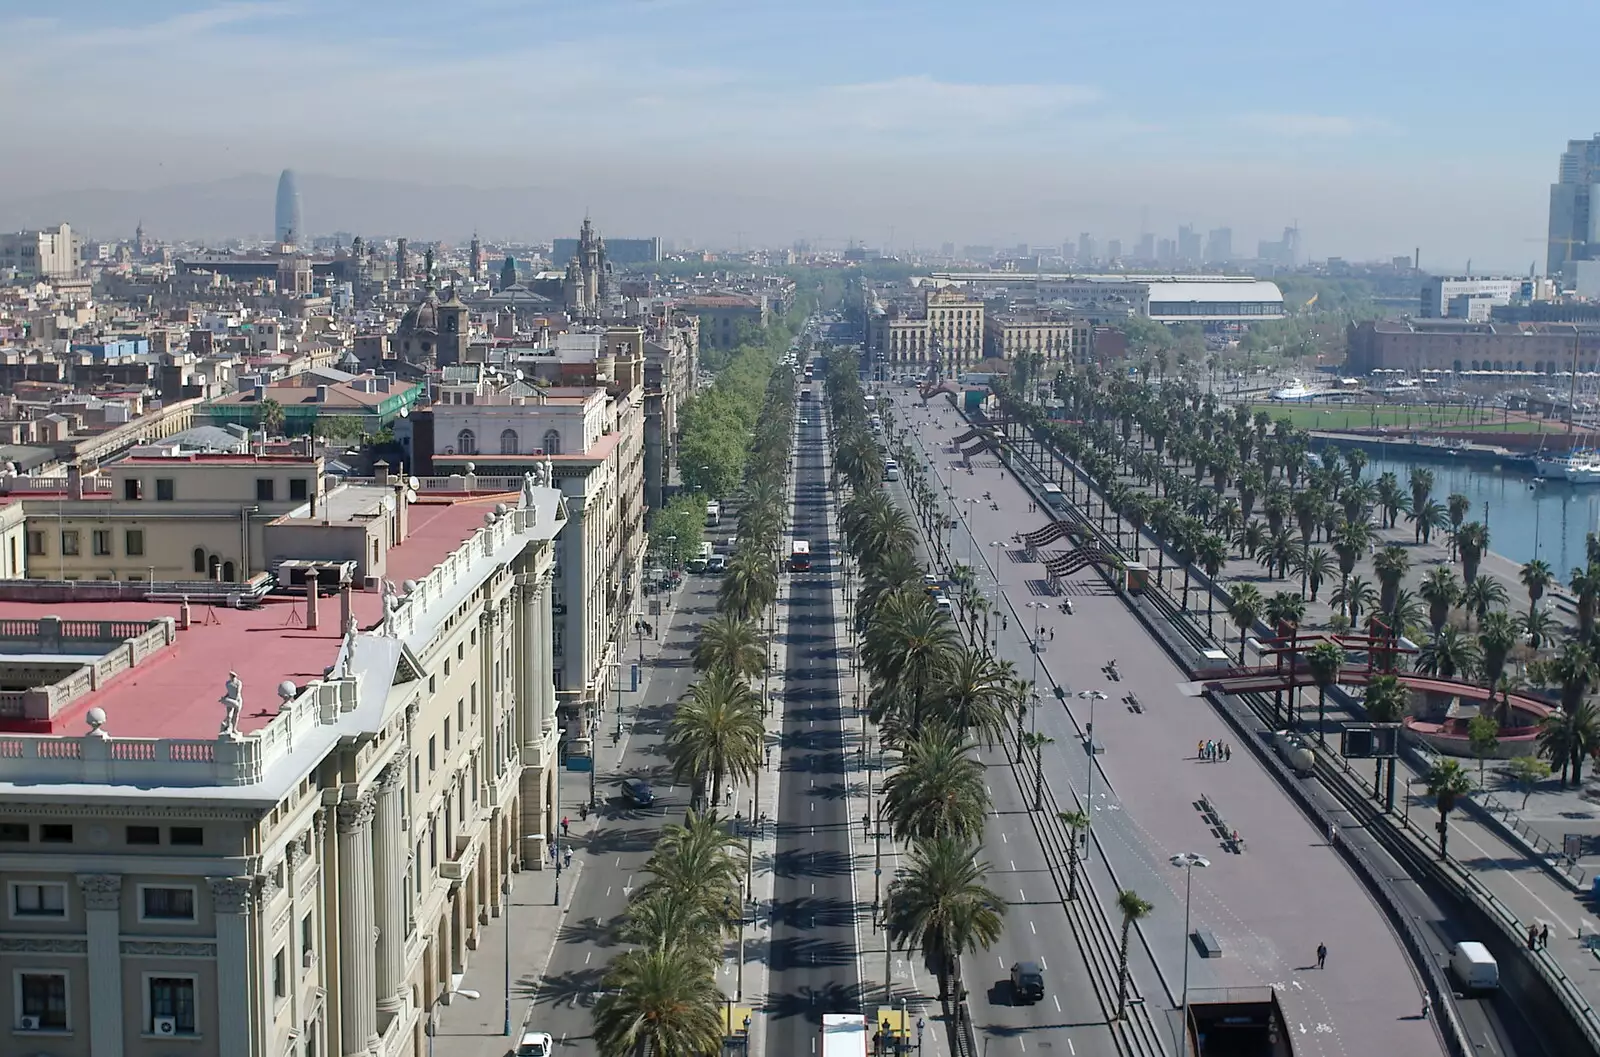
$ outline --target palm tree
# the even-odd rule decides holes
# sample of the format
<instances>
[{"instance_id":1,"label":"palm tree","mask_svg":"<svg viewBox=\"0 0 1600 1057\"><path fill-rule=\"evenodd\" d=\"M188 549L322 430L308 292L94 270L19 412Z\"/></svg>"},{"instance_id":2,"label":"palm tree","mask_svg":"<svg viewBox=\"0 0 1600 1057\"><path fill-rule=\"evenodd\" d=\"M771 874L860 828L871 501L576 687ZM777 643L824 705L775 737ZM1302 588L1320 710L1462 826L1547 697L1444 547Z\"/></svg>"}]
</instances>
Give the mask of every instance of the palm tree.
<instances>
[{"instance_id":1,"label":"palm tree","mask_svg":"<svg viewBox=\"0 0 1600 1057\"><path fill-rule=\"evenodd\" d=\"M1132 927L1135 922L1149 915L1154 909L1153 905L1142 898L1134 890L1119 890L1117 904L1122 917L1119 953L1117 1019L1121 1019L1125 1016L1127 997L1129 941Z\"/></svg>"},{"instance_id":2,"label":"palm tree","mask_svg":"<svg viewBox=\"0 0 1600 1057\"><path fill-rule=\"evenodd\" d=\"M1078 868L1081 860L1080 849L1081 834L1088 830L1090 823L1088 815L1081 811L1060 811L1057 816L1058 821L1067 828L1068 842L1068 864L1069 884L1068 899L1074 901L1077 897Z\"/></svg>"},{"instance_id":3,"label":"palm tree","mask_svg":"<svg viewBox=\"0 0 1600 1057\"><path fill-rule=\"evenodd\" d=\"M1481 522L1473 521L1463 525L1454 532L1454 540L1463 571L1463 579L1469 588L1476 577L1483 554L1488 550L1490 539L1489 529Z\"/></svg>"},{"instance_id":4,"label":"palm tree","mask_svg":"<svg viewBox=\"0 0 1600 1057\"><path fill-rule=\"evenodd\" d=\"M1362 703L1369 722L1376 724L1389 724L1399 722L1407 710L1408 692L1397 676L1389 672L1372 677ZM1376 761L1373 789L1375 798L1377 797L1383 769L1383 758ZM1392 788L1394 761L1390 759L1391 784Z\"/></svg>"},{"instance_id":5,"label":"palm tree","mask_svg":"<svg viewBox=\"0 0 1600 1057\"><path fill-rule=\"evenodd\" d=\"M766 556L752 550L739 548L728 563L719 591L718 607L721 612L742 620L751 620L764 611L775 600L777 592L777 574L775 563Z\"/></svg>"},{"instance_id":6,"label":"palm tree","mask_svg":"<svg viewBox=\"0 0 1600 1057\"><path fill-rule=\"evenodd\" d=\"M1207 589L1207 599L1208 633L1212 625L1213 610L1218 577L1228 560L1228 549L1226 540L1218 533L1207 533L1200 538L1195 547L1195 560L1205 572L1210 583Z\"/></svg>"},{"instance_id":7,"label":"palm tree","mask_svg":"<svg viewBox=\"0 0 1600 1057\"><path fill-rule=\"evenodd\" d=\"M1424 467L1412 467L1410 472L1408 481L1412 499L1412 511L1419 511L1429 502L1432 489L1434 485L1434 475L1432 471Z\"/></svg>"},{"instance_id":8,"label":"palm tree","mask_svg":"<svg viewBox=\"0 0 1600 1057\"><path fill-rule=\"evenodd\" d=\"M1035 775L1035 784L1034 811L1043 812L1044 781L1042 767L1042 754L1044 746L1055 743L1055 739L1039 733L1030 732L1023 735L1020 748L1032 751Z\"/></svg>"},{"instance_id":9,"label":"palm tree","mask_svg":"<svg viewBox=\"0 0 1600 1057\"><path fill-rule=\"evenodd\" d=\"M1476 669L1481 658L1478 646L1455 626L1445 626L1418 653L1416 667L1419 672L1442 679L1469 678Z\"/></svg>"},{"instance_id":10,"label":"palm tree","mask_svg":"<svg viewBox=\"0 0 1600 1057\"><path fill-rule=\"evenodd\" d=\"M1293 591L1280 591L1275 593L1264 603L1262 615L1274 635L1279 635L1283 626L1288 625L1291 642L1295 637L1306 612L1306 601Z\"/></svg>"},{"instance_id":11,"label":"palm tree","mask_svg":"<svg viewBox=\"0 0 1600 1057\"><path fill-rule=\"evenodd\" d=\"M1573 785L1581 785L1583 761L1600 748L1600 714L1592 701L1582 700L1572 708L1550 713L1542 722L1539 737L1540 752L1560 767L1561 785L1566 786L1570 767Z\"/></svg>"},{"instance_id":12,"label":"palm tree","mask_svg":"<svg viewBox=\"0 0 1600 1057\"><path fill-rule=\"evenodd\" d=\"M898 840L927 839L944 836L976 840L981 836L984 814L989 804L982 763L972 755L974 747L961 733L936 723L926 726L905 746L902 765L883 784L883 809Z\"/></svg>"},{"instance_id":13,"label":"palm tree","mask_svg":"<svg viewBox=\"0 0 1600 1057\"><path fill-rule=\"evenodd\" d=\"M1016 709L1010 666L993 658L985 652L959 648L937 686L929 694L929 702L921 714L912 718L916 724L933 718L949 726L976 736L991 746L1004 734L1008 718Z\"/></svg>"},{"instance_id":14,"label":"palm tree","mask_svg":"<svg viewBox=\"0 0 1600 1057\"><path fill-rule=\"evenodd\" d=\"M699 1057L721 1051L723 1032L721 1017L724 996L714 977L714 963L698 952L674 946L637 948L618 956L605 976L602 993L593 1010L594 1040L602 1057Z\"/></svg>"},{"instance_id":15,"label":"palm tree","mask_svg":"<svg viewBox=\"0 0 1600 1057\"><path fill-rule=\"evenodd\" d=\"M1448 759L1436 762L1426 777L1427 791L1436 798L1436 806L1440 816L1439 833L1440 850L1439 856L1441 860L1447 859L1448 817L1460 797L1470 792L1472 788L1471 778L1464 770L1458 760Z\"/></svg>"},{"instance_id":16,"label":"palm tree","mask_svg":"<svg viewBox=\"0 0 1600 1057\"><path fill-rule=\"evenodd\" d=\"M749 778L760 765L764 730L760 701L740 676L727 668L716 668L692 685L677 709L666 742L675 777L703 791L705 778L710 777L711 805L722 804L723 783L726 777Z\"/></svg>"},{"instance_id":17,"label":"palm tree","mask_svg":"<svg viewBox=\"0 0 1600 1057\"><path fill-rule=\"evenodd\" d=\"M1448 619L1449 609L1460 601L1461 588L1452 570L1442 565L1431 570L1424 579L1419 589L1419 594L1429 607L1429 620L1435 636Z\"/></svg>"},{"instance_id":18,"label":"palm tree","mask_svg":"<svg viewBox=\"0 0 1600 1057\"><path fill-rule=\"evenodd\" d=\"M268 399L263 401L258 405L256 415L257 424L269 434L275 436L281 434L286 418L285 410L277 400Z\"/></svg>"},{"instance_id":19,"label":"palm tree","mask_svg":"<svg viewBox=\"0 0 1600 1057\"><path fill-rule=\"evenodd\" d=\"M1531 610L1535 609L1548 588L1555 583L1555 576L1549 564L1539 558L1525 562L1520 571L1520 578L1527 591Z\"/></svg>"},{"instance_id":20,"label":"palm tree","mask_svg":"<svg viewBox=\"0 0 1600 1057\"><path fill-rule=\"evenodd\" d=\"M958 653L959 638L954 625L921 594L898 593L883 600L875 607L873 621L868 624L862 647L862 660L881 685L872 692L875 699L882 689L902 695L910 702L912 714L920 714L924 695L939 683Z\"/></svg>"},{"instance_id":21,"label":"palm tree","mask_svg":"<svg viewBox=\"0 0 1600 1057\"><path fill-rule=\"evenodd\" d=\"M1273 533L1257 556L1258 560L1267 567L1269 574L1281 579L1287 576L1289 566L1296 561L1301 550L1301 546L1288 531L1280 530Z\"/></svg>"},{"instance_id":22,"label":"palm tree","mask_svg":"<svg viewBox=\"0 0 1600 1057\"><path fill-rule=\"evenodd\" d=\"M1391 545L1386 547L1373 558L1373 570L1381 585L1379 606L1383 613L1393 612L1395 596L1405 575L1409 571L1410 557L1403 547Z\"/></svg>"},{"instance_id":23,"label":"palm tree","mask_svg":"<svg viewBox=\"0 0 1600 1057\"><path fill-rule=\"evenodd\" d=\"M1447 499L1447 515L1450 527L1451 553L1452 561L1457 556L1458 536L1465 522L1466 515L1470 512L1472 504L1470 498L1460 493L1452 493Z\"/></svg>"},{"instance_id":24,"label":"palm tree","mask_svg":"<svg viewBox=\"0 0 1600 1057\"><path fill-rule=\"evenodd\" d=\"M1577 613L1579 620L1579 639L1586 643L1594 639L1597 605L1600 600L1600 564L1590 563L1586 567L1573 569L1569 585L1577 600Z\"/></svg>"},{"instance_id":25,"label":"palm tree","mask_svg":"<svg viewBox=\"0 0 1600 1057\"><path fill-rule=\"evenodd\" d=\"M940 836L918 841L913 845L909 867L889 888L886 921L890 943L902 949L919 947L938 975L941 998L960 991L960 955L989 947L1000 938L1006 902L984 884L989 864L980 860L981 848L976 838Z\"/></svg>"},{"instance_id":26,"label":"palm tree","mask_svg":"<svg viewBox=\"0 0 1600 1057\"><path fill-rule=\"evenodd\" d=\"M1372 609L1378 602L1378 591L1361 576L1350 576L1335 591L1329 602L1334 606L1343 608L1348 613L1351 627L1359 627L1360 614L1363 609Z\"/></svg>"},{"instance_id":27,"label":"palm tree","mask_svg":"<svg viewBox=\"0 0 1600 1057\"><path fill-rule=\"evenodd\" d=\"M726 668L744 679L760 674L766 667L766 650L757 627L750 621L719 615L703 624L691 655L695 671L704 672L719 667Z\"/></svg>"},{"instance_id":28,"label":"palm tree","mask_svg":"<svg viewBox=\"0 0 1600 1057\"><path fill-rule=\"evenodd\" d=\"M1238 548L1242 557L1254 558L1260 553L1269 538L1266 525L1256 519L1248 522L1238 531L1233 541Z\"/></svg>"},{"instance_id":29,"label":"palm tree","mask_svg":"<svg viewBox=\"0 0 1600 1057\"><path fill-rule=\"evenodd\" d=\"M1307 593L1310 601L1315 602L1322 583L1332 576L1337 567L1328 550L1321 547L1303 548L1294 565L1293 571L1299 574L1302 580L1302 593Z\"/></svg>"},{"instance_id":30,"label":"palm tree","mask_svg":"<svg viewBox=\"0 0 1600 1057\"><path fill-rule=\"evenodd\" d=\"M1377 481L1375 489L1376 500L1383 517L1385 528L1394 528L1399 512L1409 509L1410 501L1401 487L1394 472L1384 472Z\"/></svg>"},{"instance_id":31,"label":"palm tree","mask_svg":"<svg viewBox=\"0 0 1600 1057\"><path fill-rule=\"evenodd\" d=\"M1346 579L1351 576L1358 560L1368 550L1372 540L1372 530L1365 521L1342 521L1331 538L1332 548L1338 557L1341 576Z\"/></svg>"},{"instance_id":32,"label":"palm tree","mask_svg":"<svg viewBox=\"0 0 1600 1057\"><path fill-rule=\"evenodd\" d=\"M1543 609L1534 608L1518 619L1520 631L1528 637L1530 646L1537 652L1558 633L1561 623Z\"/></svg>"},{"instance_id":33,"label":"palm tree","mask_svg":"<svg viewBox=\"0 0 1600 1057\"><path fill-rule=\"evenodd\" d=\"M1506 663L1512 650L1516 647L1519 637L1518 621L1504 612L1493 612L1480 620L1478 639L1484 683L1491 691L1500 686ZM1505 710L1504 719L1509 719L1509 701L1507 696L1503 706Z\"/></svg>"},{"instance_id":34,"label":"palm tree","mask_svg":"<svg viewBox=\"0 0 1600 1057\"><path fill-rule=\"evenodd\" d=\"M1427 543L1431 541L1431 535L1436 531L1442 531L1450 525L1448 510L1436 500L1429 499L1422 506L1414 506L1407 516L1414 526L1414 538L1416 542Z\"/></svg>"},{"instance_id":35,"label":"palm tree","mask_svg":"<svg viewBox=\"0 0 1600 1057\"><path fill-rule=\"evenodd\" d=\"M1230 618L1240 632L1239 664L1243 664L1246 638L1248 632L1260 618L1265 603L1259 591L1252 583L1233 584L1230 590L1228 609Z\"/></svg>"},{"instance_id":36,"label":"palm tree","mask_svg":"<svg viewBox=\"0 0 1600 1057\"><path fill-rule=\"evenodd\" d=\"M1506 605L1508 601L1508 594L1503 584L1490 577L1477 577L1463 589L1462 606L1470 615L1475 616L1481 621L1493 607Z\"/></svg>"},{"instance_id":37,"label":"palm tree","mask_svg":"<svg viewBox=\"0 0 1600 1057\"><path fill-rule=\"evenodd\" d=\"M1333 641L1323 641L1312 647L1306 654L1306 661L1313 680L1318 688L1318 723L1317 730L1319 743L1325 742L1324 733L1326 692L1336 682L1345 662L1345 650Z\"/></svg>"}]
</instances>

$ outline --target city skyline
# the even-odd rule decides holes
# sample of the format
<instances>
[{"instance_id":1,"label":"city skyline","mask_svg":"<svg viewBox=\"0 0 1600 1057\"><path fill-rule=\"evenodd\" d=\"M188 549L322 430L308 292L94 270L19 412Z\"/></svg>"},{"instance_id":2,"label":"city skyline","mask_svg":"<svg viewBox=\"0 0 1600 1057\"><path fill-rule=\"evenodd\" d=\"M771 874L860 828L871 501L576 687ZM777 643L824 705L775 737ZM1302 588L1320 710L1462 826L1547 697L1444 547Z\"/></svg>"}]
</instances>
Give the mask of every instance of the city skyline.
<instances>
[{"instance_id":1,"label":"city skyline","mask_svg":"<svg viewBox=\"0 0 1600 1057\"><path fill-rule=\"evenodd\" d=\"M1380 260L1422 246L1425 266L1523 271L1543 258L1549 185L1562 144L1592 132L1575 105L1516 109L1496 95L1565 98L1537 25L1510 25L1488 41L1464 20L1368 4L1324 26L1249 3L1192 26L1173 3L1139 11L1054 12L1004 2L982 23L940 18L941 2L906 20L903 5L822 3L775 34L772 13L710 0L611 2L549 10L476 0L442 23L434 10L402 2L375 12L326 11L291 3L151 3L132 11L95 0L67 22L44 17L2 21L20 57L0 78L18 89L49 72L52 113L7 115L18 133L51 135L60 160L48 173L21 157L0 163L7 223L74 219L14 215L49 198L186 186L284 169L345 179L403 170L417 184L581 197L616 230L656 230L677 241L781 245L803 237L897 243L1061 241L1087 229L1103 239L1230 226L1241 249L1299 222L1309 256ZM166 93L157 104L111 85L130 54L203 90ZM461 137L439 113L492 112L495 133ZM465 218L459 227L524 234L538 225L518 216ZM1474 107L1449 108L1450 79L1480 69ZM1578 33L1597 16L1576 4L1557 4L1546 16ZM255 108L219 85L272 82ZM308 236L358 226L316 210ZM927 60L955 46L964 55L959 78ZM53 71L47 57L67 53L78 58L67 75ZM108 137L118 142L118 166L102 163ZM460 98L439 95L439 84L465 85ZM1065 64L1058 62L1063 41L1079 41ZM349 119L326 120L330 97ZM1127 41L1125 49L1089 46L1092 40ZM1361 55L1362 77L1350 77L1350 55ZM235 234L267 233L260 219Z\"/></svg>"}]
</instances>

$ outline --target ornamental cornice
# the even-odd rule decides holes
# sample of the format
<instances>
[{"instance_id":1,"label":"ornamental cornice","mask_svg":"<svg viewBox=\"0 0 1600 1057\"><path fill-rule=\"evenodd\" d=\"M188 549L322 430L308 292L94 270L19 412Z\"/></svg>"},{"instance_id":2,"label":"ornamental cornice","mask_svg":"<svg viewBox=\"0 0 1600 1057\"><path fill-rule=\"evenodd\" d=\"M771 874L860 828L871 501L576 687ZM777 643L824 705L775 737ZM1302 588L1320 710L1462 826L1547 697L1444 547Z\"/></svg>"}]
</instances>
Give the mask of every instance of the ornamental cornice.
<instances>
[{"instance_id":1,"label":"ornamental cornice","mask_svg":"<svg viewBox=\"0 0 1600 1057\"><path fill-rule=\"evenodd\" d=\"M0 815L25 814L52 818L103 819L137 818L182 821L200 821L256 823L270 813L270 808L239 808L227 809L197 804L193 808L163 805L139 806L138 801L100 804L83 804L19 801L0 801Z\"/></svg>"},{"instance_id":2,"label":"ornamental cornice","mask_svg":"<svg viewBox=\"0 0 1600 1057\"><path fill-rule=\"evenodd\" d=\"M356 799L341 802L337 809L339 833L343 834L352 832L358 829L369 827L375 814L376 806L375 798L369 794Z\"/></svg>"},{"instance_id":3,"label":"ornamental cornice","mask_svg":"<svg viewBox=\"0 0 1600 1057\"><path fill-rule=\"evenodd\" d=\"M382 769L376 779L375 786L379 793L389 793L404 781L406 774L406 768L404 762L397 757Z\"/></svg>"},{"instance_id":4,"label":"ornamental cornice","mask_svg":"<svg viewBox=\"0 0 1600 1057\"><path fill-rule=\"evenodd\" d=\"M124 879L120 874L79 874L77 880L84 898L86 909L92 911L116 911L120 909L120 900Z\"/></svg>"},{"instance_id":5,"label":"ornamental cornice","mask_svg":"<svg viewBox=\"0 0 1600 1057\"><path fill-rule=\"evenodd\" d=\"M120 944L121 956L212 958L216 957L216 944L208 942L175 941L122 940Z\"/></svg>"},{"instance_id":6,"label":"ornamental cornice","mask_svg":"<svg viewBox=\"0 0 1600 1057\"><path fill-rule=\"evenodd\" d=\"M45 954L68 955L87 955L88 947L87 940L68 937L22 936L0 936L0 954Z\"/></svg>"},{"instance_id":7,"label":"ornamental cornice","mask_svg":"<svg viewBox=\"0 0 1600 1057\"><path fill-rule=\"evenodd\" d=\"M216 912L224 914L246 914L250 909L257 882L256 878L248 876L207 878L213 897Z\"/></svg>"}]
</instances>

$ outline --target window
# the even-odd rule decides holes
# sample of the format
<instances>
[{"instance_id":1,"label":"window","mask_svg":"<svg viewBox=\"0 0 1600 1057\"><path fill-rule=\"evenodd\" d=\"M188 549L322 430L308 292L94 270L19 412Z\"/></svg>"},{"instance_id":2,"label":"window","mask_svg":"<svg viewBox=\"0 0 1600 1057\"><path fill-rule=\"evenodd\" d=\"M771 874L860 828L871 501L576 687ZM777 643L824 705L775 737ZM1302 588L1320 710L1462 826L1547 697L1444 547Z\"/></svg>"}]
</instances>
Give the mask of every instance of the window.
<instances>
[{"instance_id":1,"label":"window","mask_svg":"<svg viewBox=\"0 0 1600 1057\"><path fill-rule=\"evenodd\" d=\"M76 556L80 554L80 545L79 532L75 530L62 530L61 535L61 553L65 556Z\"/></svg>"},{"instance_id":2,"label":"window","mask_svg":"<svg viewBox=\"0 0 1600 1057\"><path fill-rule=\"evenodd\" d=\"M308 480L305 478L291 478L289 481L289 499L302 501L308 498L309 494Z\"/></svg>"},{"instance_id":3,"label":"window","mask_svg":"<svg viewBox=\"0 0 1600 1057\"><path fill-rule=\"evenodd\" d=\"M450 750L452 742L451 735L451 721L447 716L444 721L443 734L444 732L444 747L446 751Z\"/></svg>"},{"instance_id":4,"label":"window","mask_svg":"<svg viewBox=\"0 0 1600 1057\"><path fill-rule=\"evenodd\" d=\"M545 432L542 439L542 448L546 455L561 455L561 436L559 430L551 429Z\"/></svg>"},{"instance_id":5,"label":"window","mask_svg":"<svg viewBox=\"0 0 1600 1057\"><path fill-rule=\"evenodd\" d=\"M469 429L463 429L457 435L457 453L464 455L477 454L475 433Z\"/></svg>"},{"instance_id":6,"label":"window","mask_svg":"<svg viewBox=\"0 0 1600 1057\"><path fill-rule=\"evenodd\" d=\"M255 482L256 500L260 502L272 502L275 497L275 481L271 478L257 478Z\"/></svg>"},{"instance_id":7,"label":"window","mask_svg":"<svg viewBox=\"0 0 1600 1057\"><path fill-rule=\"evenodd\" d=\"M465 707L465 702L462 700L458 700L457 725L458 729L464 732L466 728ZM474 684L473 689L474 713L476 713L476 689Z\"/></svg>"},{"instance_id":8,"label":"window","mask_svg":"<svg viewBox=\"0 0 1600 1057\"><path fill-rule=\"evenodd\" d=\"M437 763L437 754L436 737L430 736L428 747L428 757L430 773L436 769Z\"/></svg>"},{"instance_id":9,"label":"window","mask_svg":"<svg viewBox=\"0 0 1600 1057\"><path fill-rule=\"evenodd\" d=\"M192 921L194 917L194 888L145 887L141 886L141 915L143 919Z\"/></svg>"},{"instance_id":10,"label":"window","mask_svg":"<svg viewBox=\"0 0 1600 1057\"><path fill-rule=\"evenodd\" d=\"M123 484L124 500L142 500L142 480L135 478L129 478L124 480Z\"/></svg>"},{"instance_id":11,"label":"window","mask_svg":"<svg viewBox=\"0 0 1600 1057\"><path fill-rule=\"evenodd\" d=\"M140 529L125 530L125 551L128 556L143 556L145 552L144 547L144 532Z\"/></svg>"},{"instance_id":12,"label":"window","mask_svg":"<svg viewBox=\"0 0 1600 1057\"><path fill-rule=\"evenodd\" d=\"M173 501L175 497L175 484L174 479L166 478L156 478L156 495L157 501Z\"/></svg>"},{"instance_id":13,"label":"window","mask_svg":"<svg viewBox=\"0 0 1600 1057\"><path fill-rule=\"evenodd\" d=\"M287 998L288 990L286 968L286 954L284 949L280 948L274 956L272 966L273 993L276 998Z\"/></svg>"},{"instance_id":14,"label":"window","mask_svg":"<svg viewBox=\"0 0 1600 1057\"><path fill-rule=\"evenodd\" d=\"M30 838L30 827L24 823L0 823L0 842L28 842Z\"/></svg>"},{"instance_id":15,"label":"window","mask_svg":"<svg viewBox=\"0 0 1600 1057\"><path fill-rule=\"evenodd\" d=\"M203 575L206 571L206 556L203 548L195 548L193 552L193 572Z\"/></svg>"},{"instance_id":16,"label":"window","mask_svg":"<svg viewBox=\"0 0 1600 1057\"><path fill-rule=\"evenodd\" d=\"M302 956L302 966L309 967L314 957L314 912L308 912L302 917L300 932L300 941Z\"/></svg>"},{"instance_id":17,"label":"window","mask_svg":"<svg viewBox=\"0 0 1600 1057\"><path fill-rule=\"evenodd\" d=\"M73 839L73 828L71 824L40 824L40 841L51 843L71 843Z\"/></svg>"},{"instance_id":18,"label":"window","mask_svg":"<svg viewBox=\"0 0 1600 1057\"><path fill-rule=\"evenodd\" d=\"M176 846L204 846L204 831L202 827L171 827L169 831L169 844Z\"/></svg>"},{"instance_id":19,"label":"window","mask_svg":"<svg viewBox=\"0 0 1600 1057\"><path fill-rule=\"evenodd\" d=\"M111 530L103 529L92 530L92 552L95 557L110 556L112 552L112 535Z\"/></svg>"},{"instance_id":20,"label":"window","mask_svg":"<svg viewBox=\"0 0 1600 1057\"><path fill-rule=\"evenodd\" d=\"M43 531L32 530L27 532L27 555L33 557L42 556L45 552L45 535Z\"/></svg>"},{"instance_id":21,"label":"window","mask_svg":"<svg viewBox=\"0 0 1600 1057\"><path fill-rule=\"evenodd\" d=\"M133 845L158 845L160 841L160 832L159 827L151 826L127 826L126 831L126 843Z\"/></svg>"},{"instance_id":22,"label":"window","mask_svg":"<svg viewBox=\"0 0 1600 1057\"><path fill-rule=\"evenodd\" d=\"M24 971L17 974L17 1007L20 1018L36 1018L40 1030L66 1031L68 1027L67 1012L67 975L63 972L46 972Z\"/></svg>"},{"instance_id":23,"label":"window","mask_svg":"<svg viewBox=\"0 0 1600 1057\"><path fill-rule=\"evenodd\" d=\"M12 913L14 917L64 918L66 914L66 892L64 884L53 883L19 882L12 885Z\"/></svg>"},{"instance_id":24,"label":"window","mask_svg":"<svg viewBox=\"0 0 1600 1057\"><path fill-rule=\"evenodd\" d=\"M165 1022L170 1020L170 1034L191 1035L196 1032L195 977L149 976L147 982L151 1033L160 1035L167 1026Z\"/></svg>"},{"instance_id":25,"label":"window","mask_svg":"<svg viewBox=\"0 0 1600 1057\"><path fill-rule=\"evenodd\" d=\"M517 432L512 429L507 429L501 432L500 441L500 454L505 455L518 455L519 440Z\"/></svg>"}]
</instances>

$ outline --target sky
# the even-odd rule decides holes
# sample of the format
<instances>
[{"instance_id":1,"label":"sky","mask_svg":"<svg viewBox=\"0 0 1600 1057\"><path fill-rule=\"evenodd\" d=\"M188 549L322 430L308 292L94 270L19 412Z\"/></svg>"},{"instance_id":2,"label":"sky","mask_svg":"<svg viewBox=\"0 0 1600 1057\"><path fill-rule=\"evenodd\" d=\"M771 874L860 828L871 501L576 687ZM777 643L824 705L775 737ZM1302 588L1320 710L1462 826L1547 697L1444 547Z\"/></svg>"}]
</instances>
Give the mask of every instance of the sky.
<instances>
[{"instance_id":1,"label":"sky","mask_svg":"<svg viewBox=\"0 0 1600 1057\"><path fill-rule=\"evenodd\" d=\"M1548 189L1566 141L1600 132L1600 117L1581 112L1583 47L1600 29L1600 6L1589 0L1550 0L1523 13L1477 0L1340 0L1315 6L1236 0L1206 6L1165 0L1115 4L1060 0L806 0L459 0L433 5L404 0L66 1L23 9L20 0L0 0L0 38L10 43L0 71L0 140L32 149L0 151L0 202L69 193L160 188L296 168L304 192L316 174L460 189L528 189L526 215L473 217L483 234L550 226L542 235L568 234L574 218L545 216L547 204L583 202L604 232L714 245L858 242L896 252L949 242L1048 245L1086 232L1131 243L1143 229L1171 237L1179 224L1232 227L1237 249L1298 222L1310 255L1382 260L1421 247L1424 268L1522 271L1542 257ZM312 235L348 227L307 195L305 224ZM254 231L270 228L270 196Z\"/></svg>"}]
</instances>

